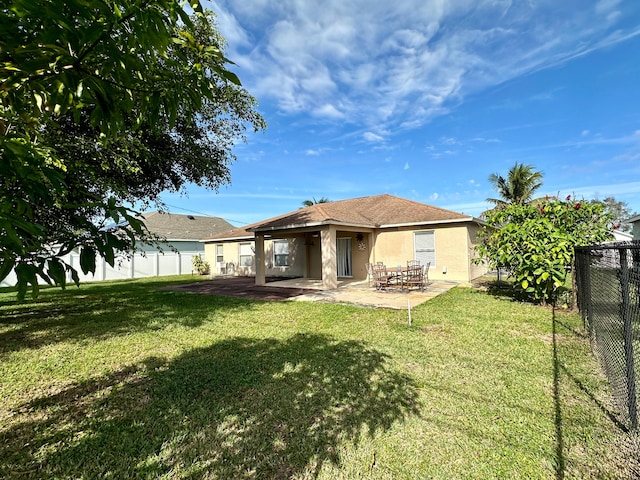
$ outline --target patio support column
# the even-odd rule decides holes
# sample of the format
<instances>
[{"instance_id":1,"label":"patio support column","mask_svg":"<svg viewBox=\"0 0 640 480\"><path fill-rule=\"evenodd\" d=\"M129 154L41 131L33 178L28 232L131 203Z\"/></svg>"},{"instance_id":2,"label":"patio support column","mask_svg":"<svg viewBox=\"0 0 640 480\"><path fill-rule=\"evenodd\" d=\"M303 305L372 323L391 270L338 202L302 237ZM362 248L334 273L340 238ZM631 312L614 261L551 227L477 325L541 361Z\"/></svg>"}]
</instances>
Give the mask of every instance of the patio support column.
<instances>
[{"instance_id":1,"label":"patio support column","mask_svg":"<svg viewBox=\"0 0 640 480\"><path fill-rule=\"evenodd\" d=\"M260 233L256 233L255 238L255 285L266 285L265 270L265 263L264 240L264 234Z\"/></svg>"},{"instance_id":2,"label":"patio support column","mask_svg":"<svg viewBox=\"0 0 640 480\"><path fill-rule=\"evenodd\" d=\"M338 288L337 277L336 242L336 227L330 224L327 228L321 230L321 242L322 264L322 277L323 289L328 290Z\"/></svg>"},{"instance_id":3,"label":"patio support column","mask_svg":"<svg viewBox=\"0 0 640 480\"><path fill-rule=\"evenodd\" d=\"M374 232L370 232L368 235L368 239L369 257L368 255L369 260L368 260L371 264L376 263L375 252L375 240L376 238Z\"/></svg>"}]
</instances>

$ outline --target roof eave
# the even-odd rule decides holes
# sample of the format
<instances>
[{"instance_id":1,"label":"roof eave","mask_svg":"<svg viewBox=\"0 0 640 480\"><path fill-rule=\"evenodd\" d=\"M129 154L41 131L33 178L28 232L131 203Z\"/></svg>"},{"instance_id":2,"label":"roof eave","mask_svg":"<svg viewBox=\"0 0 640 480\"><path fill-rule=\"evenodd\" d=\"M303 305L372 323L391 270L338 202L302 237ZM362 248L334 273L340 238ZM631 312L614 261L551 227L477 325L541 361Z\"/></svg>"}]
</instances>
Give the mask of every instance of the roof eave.
<instances>
[{"instance_id":1,"label":"roof eave","mask_svg":"<svg viewBox=\"0 0 640 480\"><path fill-rule=\"evenodd\" d=\"M263 227L259 226L246 229L255 232L268 232L284 230L305 229L329 225L344 226L362 228L377 228L377 225L364 224L360 224L348 222L342 222L331 220L315 222L300 224L292 224L281 226Z\"/></svg>"},{"instance_id":2,"label":"roof eave","mask_svg":"<svg viewBox=\"0 0 640 480\"><path fill-rule=\"evenodd\" d=\"M212 243L230 241L235 241L252 240L256 239L254 235L244 235L240 236L220 237L208 238L200 240L200 242L205 243Z\"/></svg>"},{"instance_id":3,"label":"roof eave","mask_svg":"<svg viewBox=\"0 0 640 480\"><path fill-rule=\"evenodd\" d=\"M478 218L469 216L470 217L466 217L455 219L451 219L439 220L427 221L411 222L392 224L387 224L379 226L379 228L411 227L415 226L426 225L449 224L454 223L477 223L481 225L485 225L484 221Z\"/></svg>"}]
</instances>

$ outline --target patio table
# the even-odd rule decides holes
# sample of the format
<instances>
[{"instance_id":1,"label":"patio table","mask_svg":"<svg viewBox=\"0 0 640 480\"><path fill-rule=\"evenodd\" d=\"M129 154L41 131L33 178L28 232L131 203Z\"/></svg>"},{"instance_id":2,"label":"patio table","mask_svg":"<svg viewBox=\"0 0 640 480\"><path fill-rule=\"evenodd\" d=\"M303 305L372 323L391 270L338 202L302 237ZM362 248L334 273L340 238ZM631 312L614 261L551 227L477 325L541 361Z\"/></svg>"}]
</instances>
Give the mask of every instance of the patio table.
<instances>
[{"instance_id":1,"label":"patio table","mask_svg":"<svg viewBox=\"0 0 640 480\"><path fill-rule=\"evenodd\" d=\"M386 269L387 275L391 278L396 278L396 285L398 284L398 280L402 291L404 288L404 283L405 275L408 270L407 266L398 266L396 267L387 267Z\"/></svg>"}]
</instances>

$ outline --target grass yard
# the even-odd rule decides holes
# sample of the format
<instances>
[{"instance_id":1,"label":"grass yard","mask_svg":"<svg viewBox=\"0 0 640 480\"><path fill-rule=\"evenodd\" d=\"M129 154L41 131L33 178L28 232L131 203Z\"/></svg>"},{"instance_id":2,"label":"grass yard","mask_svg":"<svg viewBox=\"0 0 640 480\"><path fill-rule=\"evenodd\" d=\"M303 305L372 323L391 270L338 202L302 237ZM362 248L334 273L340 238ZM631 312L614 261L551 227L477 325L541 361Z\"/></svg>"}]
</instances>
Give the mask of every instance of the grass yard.
<instances>
[{"instance_id":1,"label":"grass yard","mask_svg":"<svg viewBox=\"0 0 640 480\"><path fill-rule=\"evenodd\" d=\"M580 317L520 303L471 288L457 288L413 310L411 327L404 312L305 302L264 302L159 290L160 286L193 279L179 277L84 285L64 291L45 289L37 301L17 304L12 293L0 293L0 478L54 478L369 479L460 478L487 479L630 478L623 427L617 423L606 386L582 334Z\"/></svg>"}]
</instances>

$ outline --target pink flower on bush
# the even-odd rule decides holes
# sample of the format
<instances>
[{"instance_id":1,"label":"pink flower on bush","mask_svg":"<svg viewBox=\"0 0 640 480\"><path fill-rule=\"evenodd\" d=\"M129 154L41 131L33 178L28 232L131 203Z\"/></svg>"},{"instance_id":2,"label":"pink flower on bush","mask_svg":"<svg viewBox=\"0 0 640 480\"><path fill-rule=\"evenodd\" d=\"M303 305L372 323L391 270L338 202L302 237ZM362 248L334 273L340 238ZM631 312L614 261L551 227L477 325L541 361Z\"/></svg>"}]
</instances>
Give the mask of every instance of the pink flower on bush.
<instances>
[{"instance_id":1,"label":"pink flower on bush","mask_svg":"<svg viewBox=\"0 0 640 480\"><path fill-rule=\"evenodd\" d=\"M581 203L579 202L575 204L574 207L575 210L579 210L581 207Z\"/></svg>"}]
</instances>

